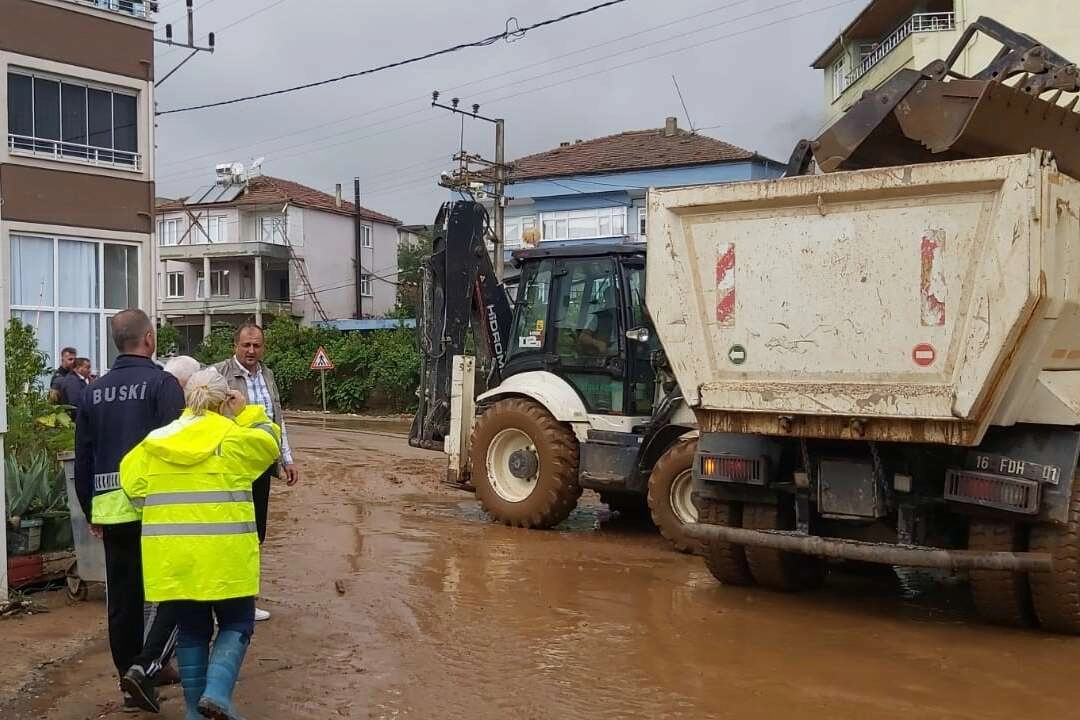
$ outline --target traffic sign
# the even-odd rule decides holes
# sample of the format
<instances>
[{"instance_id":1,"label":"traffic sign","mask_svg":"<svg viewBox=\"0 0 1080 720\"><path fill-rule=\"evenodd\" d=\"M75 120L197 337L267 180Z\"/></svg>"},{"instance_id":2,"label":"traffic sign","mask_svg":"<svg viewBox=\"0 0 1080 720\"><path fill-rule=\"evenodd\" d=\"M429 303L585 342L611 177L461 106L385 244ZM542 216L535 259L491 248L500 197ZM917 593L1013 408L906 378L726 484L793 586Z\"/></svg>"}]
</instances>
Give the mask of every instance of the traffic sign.
<instances>
[{"instance_id":1,"label":"traffic sign","mask_svg":"<svg viewBox=\"0 0 1080 720\"><path fill-rule=\"evenodd\" d=\"M730 362L736 365L741 365L746 361L747 355L745 348L741 345L736 344L729 349L728 356Z\"/></svg>"},{"instance_id":2,"label":"traffic sign","mask_svg":"<svg viewBox=\"0 0 1080 720\"><path fill-rule=\"evenodd\" d=\"M921 367L927 367L933 364L936 359L936 350L933 345L926 343L920 343L913 348L912 355L913 362Z\"/></svg>"},{"instance_id":3,"label":"traffic sign","mask_svg":"<svg viewBox=\"0 0 1080 720\"><path fill-rule=\"evenodd\" d=\"M320 346L316 352L311 363L310 368L313 370L330 370L335 368L327 352L324 347Z\"/></svg>"}]
</instances>

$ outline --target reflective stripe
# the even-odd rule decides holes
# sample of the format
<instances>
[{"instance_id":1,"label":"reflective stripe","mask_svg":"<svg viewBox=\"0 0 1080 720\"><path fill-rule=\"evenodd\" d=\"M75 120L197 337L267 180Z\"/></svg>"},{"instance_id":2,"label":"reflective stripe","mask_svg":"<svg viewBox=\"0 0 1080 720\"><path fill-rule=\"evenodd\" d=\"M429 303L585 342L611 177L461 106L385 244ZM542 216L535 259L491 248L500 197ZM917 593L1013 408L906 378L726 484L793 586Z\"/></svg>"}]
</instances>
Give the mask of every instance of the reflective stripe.
<instances>
[{"instance_id":1,"label":"reflective stripe","mask_svg":"<svg viewBox=\"0 0 1080 720\"><path fill-rule=\"evenodd\" d=\"M252 502L252 491L208 491L206 492L177 492L159 493L148 496L145 501L145 507L168 505L193 504L204 504Z\"/></svg>"},{"instance_id":2,"label":"reflective stripe","mask_svg":"<svg viewBox=\"0 0 1080 720\"><path fill-rule=\"evenodd\" d=\"M274 431L272 425L267 423L260 423L252 426L254 428L263 430L269 434L270 434L274 441L280 448L281 442L278 436Z\"/></svg>"},{"instance_id":3,"label":"reflective stripe","mask_svg":"<svg viewBox=\"0 0 1080 720\"><path fill-rule=\"evenodd\" d=\"M112 472L114 473L96 474L94 477L94 491L99 493L109 491L121 489L120 476L119 472Z\"/></svg>"},{"instance_id":4,"label":"reflective stripe","mask_svg":"<svg viewBox=\"0 0 1080 720\"><path fill-rule=\"evenodd\" d=\"M146 503L146 498L130 498L131 504L137 509L142 509Z\"/></svg>"},{"instance_id":5,"label":"reflective stripe","mask_svg":"<svg viewBox=\"0 0 1080 720\"><path fill-rule=\"evenodd\" d=\"M148 525L144 523L142 530L142 537L167 536L216 535L234 535L256 533L258 529L255 522L233 522L231 523L172 523Z\"/></svg>"}]
</instances>

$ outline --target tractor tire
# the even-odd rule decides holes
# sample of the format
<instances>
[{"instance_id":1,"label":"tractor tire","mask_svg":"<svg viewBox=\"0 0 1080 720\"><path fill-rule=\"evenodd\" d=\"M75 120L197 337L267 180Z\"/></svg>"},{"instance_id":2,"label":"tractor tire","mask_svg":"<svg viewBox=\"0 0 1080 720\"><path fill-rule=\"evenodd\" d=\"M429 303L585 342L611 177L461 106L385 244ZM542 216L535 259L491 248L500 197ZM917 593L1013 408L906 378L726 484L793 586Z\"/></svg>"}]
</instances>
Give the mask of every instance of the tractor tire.
<instances>
[{"instance_id":1,"label":"tractor tire","mask_svg":"<svg viewBox=\"0 0 1080 720\"><path fill-rule=\"evenodd\" d=\"M1035 572L1028 574L1036 617L1044 629L1065 634L1080 634L1080 470L1078 470L1073 482L1067 522L1064 526L1054 525L1037 525L1030 528L1029 547L1030 552L1044 552L1052 555L1053 569L1049 572Z\"/></svg>"},{"instance_id":2,"label":"tractor tire","mask_svg":"<svg viewBox=\"0 0 1080 720\"><path fill-rule=\"evenodd\" d=\"M754 581L748 565L744 547L720 540L710 540L704 544L702 552L707 568L716 580L725 585L736 586L753 586ZM699 521L705 524L738 527L742 526L742 504L715 500L703 500L699 510Z\"/></svg>"},{"instance_id":3,"label":"tractor tire","mask_svg":"<svg viewBox=\"0 0 1080 720\"><path fill-rule=\"evenodd\" d=\"M824 580L826 571L824 561L820 558L761 547L747 546L745 550L748 566L755 581L763 587L782 592L792 592L820 587ZM746 504L743 509L743 527L758 530L788 530L794 527L794 512L787 512L784 505Z\"/></svg>"},{"instance_id":4,"label":"tractor tire","mask_svg":"<svg viewBox=\"0 0 1080 720\"><path fill-rule=\"evenodd\" d=\"M495 519L507 525L525 528L550 528L564 521L575 507L582 491L578 481L578 443L571 430L557 421L538 403L525 399L513 398L496 402L478 418L473 435L470 457L471 479L482 508Z\"/></svg>"},{"instance_id":5,"label":"tractor tire","mask_svg":"<svg viewBox=\"0 0 1080 720\"><path fill-rule=\"evenodd\" d=\"M684 534L684 525L698 521L698 512L691 499L693 464L697 446L697 439L677 442L667 449L653 467L648 482L647 503L652 520L662 534L678 552L695 552L703 549L702 543Z\"/></svg>"},{"instance_id":6,"label":"tractor tire","mask_svg":"<svg viewBox=\"0 0 1080 720\"><path fill-rule=\"evenodd\" d=\"M997 571L971 570L970 575L970 584L973 603L980 618L994 624L1017 627L1031 627L1035 620L1028 574ZM1025 527L1016 523L973 519L969 528L968 549L973 550L1008 552L1027 550L1027 535Z\"/></svg>"}]
</instances>

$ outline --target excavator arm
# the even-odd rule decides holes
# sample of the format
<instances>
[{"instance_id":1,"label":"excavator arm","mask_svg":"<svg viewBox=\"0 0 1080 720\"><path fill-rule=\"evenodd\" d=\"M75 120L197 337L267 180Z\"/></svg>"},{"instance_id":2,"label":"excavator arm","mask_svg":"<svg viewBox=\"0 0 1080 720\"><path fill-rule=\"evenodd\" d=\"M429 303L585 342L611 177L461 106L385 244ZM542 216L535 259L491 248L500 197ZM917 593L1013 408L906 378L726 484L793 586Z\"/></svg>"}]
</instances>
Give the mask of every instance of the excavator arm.
<instances>
[{"instance_id":1,"label":"excavator arm","mask_svg":"<svg viewBox=\"0 0 1080 720\"><path fill-rule=\"evenodd\" d=\"M945 60L937 60L921 70L904 69L864 96L815 140L801 140L790 157L787 176L807 174L814 160L821 171L827 172L1026 153L1035 148L1053 151L1060 170L1080 178L1080 115L1074 111L1078 98L1065 105L1060 104L1062 94L1080 92L1080 76L1077 66L1031 37L983 16L969 26ZM1003 46L987 67L968 78L954 71L955 64L978 34L984 34ZM1041 96L1055 90L1054 96L1045 99Z\"/></svg>"},{"instance_id":2,"label":"excavator arm","mask_svg":"<svg viewBox=\"0 0 1080 720\"><path fill-rule=\"evenodd\" d=\"M450 430L450 405L453 356L475 353L481 381L489 387L499 382L507 348L506 343L512 318L512 308L505 288L496 277L486 241L489 226L487 210L477 202L460 201L444 204L437 215L431 256L423 267L418 324L418 339L421 361L418 406L410 433L410 446L443 451L445 439ZM470 329L475 343L474 352L466 352Z\"/></svg>"}]
</instances>

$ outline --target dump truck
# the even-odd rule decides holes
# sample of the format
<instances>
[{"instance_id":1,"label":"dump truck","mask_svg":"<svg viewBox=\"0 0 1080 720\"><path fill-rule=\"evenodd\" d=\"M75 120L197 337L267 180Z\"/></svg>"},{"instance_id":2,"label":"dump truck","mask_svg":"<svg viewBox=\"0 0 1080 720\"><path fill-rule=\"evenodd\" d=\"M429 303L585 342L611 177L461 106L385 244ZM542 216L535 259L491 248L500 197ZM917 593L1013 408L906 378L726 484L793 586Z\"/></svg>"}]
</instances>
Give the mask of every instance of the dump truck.
<instances>
[{"instance_id":1,"label":"dump truck","mask_svg":"<svg viewBox=\"0 0 1080 720\"><path fill-rule=\"evenodd\" d=\"M972 25L962 42L981 31L1003 42L1003 50L977 79L951 73L951 58L919 71L905 70L865 97L818 139L799 143L784 179L650 191L648 201L647 306L677 382L699 421L692 496L700 518L685 531L704 542L706 566L721 583L791 591L818 586L830 561L938 568L969 574L976 611L992 622L1080 633L1080 320L1080 116L1061 94L1078 92L1076 67L1035 41L985 18Z\"/></svg>"}]
</instances>

